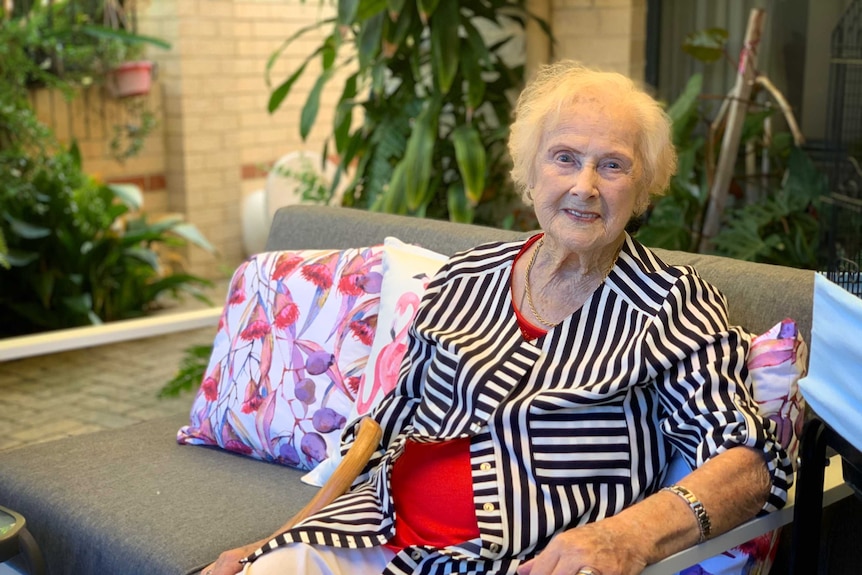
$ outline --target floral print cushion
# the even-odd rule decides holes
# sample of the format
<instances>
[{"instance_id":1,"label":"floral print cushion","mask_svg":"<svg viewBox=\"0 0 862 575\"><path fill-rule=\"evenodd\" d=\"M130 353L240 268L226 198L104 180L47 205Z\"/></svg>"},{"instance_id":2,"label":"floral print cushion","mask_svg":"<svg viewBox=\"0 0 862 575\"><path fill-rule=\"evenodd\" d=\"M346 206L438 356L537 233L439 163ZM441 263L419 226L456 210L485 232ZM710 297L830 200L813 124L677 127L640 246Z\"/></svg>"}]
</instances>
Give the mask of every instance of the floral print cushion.
<instances>
[{"instance_id":1,"label":"floral print cushion","mask_svg":"<svg viewBox=\"0 0 862 575\"><path fill-rule=\"evenodd\" d=\"M256 458L310 471L337 451L341 431L354 404L358 385L368 359L376 327L382 279L382 246L361 249L286 251L261 253L244 262L234 273L205 376L191 408L190 423L178 430L178 443L216 446Z\"/></svg>"},{"instance_id":2,"label":"floral print cushion","mask_svg":"<svg viewBox=\"0 0 862 575\"><path fill-rule=\"evenodd\" d=\"M763 416L776 422L778 430L778 440L787 451L791 460L795 462L804 421L805 403L798 385L798 380L805 376L808 358L808 349L793 320L785 319L766 332L753 339L747 360L747 364L752 380L752 394ZM779 529L765 534L680 572L680 575L768 575L778 547ZM690 471L686 468L674 476L667 477L666 485L674 482Z\"/></svg>"},{"instance_id":3,"label":"floral print cushion","mask_svg":"<svg viewBox=\"0 0 862 575\"><path fill-rule=\"evenodd\" d=\"M383 266L383 278L377 327L367 365L357 385L356 400L347 418L349 423L371 412L388 392L395 387L402 360L407 350L408 328L412 323L428 282L449 257L418 246L405 243L395 237L386 237L384 241ZM335 454L301 479L311 485L322 486L332 474L340 460L340 454Z\"/></svg>"}]
</instances>

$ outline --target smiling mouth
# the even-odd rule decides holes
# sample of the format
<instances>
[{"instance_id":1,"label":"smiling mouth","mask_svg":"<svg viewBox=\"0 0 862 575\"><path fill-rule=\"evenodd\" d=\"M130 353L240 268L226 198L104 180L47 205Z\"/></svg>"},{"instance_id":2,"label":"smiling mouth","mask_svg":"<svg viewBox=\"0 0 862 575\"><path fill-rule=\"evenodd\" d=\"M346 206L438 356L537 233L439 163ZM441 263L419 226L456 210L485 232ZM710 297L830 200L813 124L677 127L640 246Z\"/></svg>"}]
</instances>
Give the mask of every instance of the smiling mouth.
<instances>
[{"instance_id":1,"label":"smiling mouth","mask_svg":"<svg viewBox=\"0 0 862 575\"><path fill-rule=\"evenodd\" d=\"M581 211L573 209L566 209L565 212L578 219L587 220L596 220L600 218L599 214L593 212L589 212Z\"/></svg>"}]
</instances>

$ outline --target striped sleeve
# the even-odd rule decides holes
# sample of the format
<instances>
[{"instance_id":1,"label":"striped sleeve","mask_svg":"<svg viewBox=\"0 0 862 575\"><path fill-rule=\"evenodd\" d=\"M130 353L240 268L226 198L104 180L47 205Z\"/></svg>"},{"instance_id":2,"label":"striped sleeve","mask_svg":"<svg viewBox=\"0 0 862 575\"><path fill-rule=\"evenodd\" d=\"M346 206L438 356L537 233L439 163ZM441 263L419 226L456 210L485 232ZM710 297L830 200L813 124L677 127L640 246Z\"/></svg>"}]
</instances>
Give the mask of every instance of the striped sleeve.
<instances>
[{"instance_id":1,"label":"striped sleeve","mask_svg":"<svg viewBox=\"0 0 862 575\"><path fill-rule=\"evenodd\" d=\"M692 467L700 466L707 460L735 446L747 446L763 452L772 480L770 495L762 508L765 513L784 506L792 479L791 461L777 441L775 423L761 417L750 393L750 380L746 364L751 335L740 328L729 327L724 296L690 269L682 268L682 272L671 289L652 326L646 352L657 371L657 381L662 403L667 415L662 421L662 432L683 455Z\"/></svg>"}]
</instances>

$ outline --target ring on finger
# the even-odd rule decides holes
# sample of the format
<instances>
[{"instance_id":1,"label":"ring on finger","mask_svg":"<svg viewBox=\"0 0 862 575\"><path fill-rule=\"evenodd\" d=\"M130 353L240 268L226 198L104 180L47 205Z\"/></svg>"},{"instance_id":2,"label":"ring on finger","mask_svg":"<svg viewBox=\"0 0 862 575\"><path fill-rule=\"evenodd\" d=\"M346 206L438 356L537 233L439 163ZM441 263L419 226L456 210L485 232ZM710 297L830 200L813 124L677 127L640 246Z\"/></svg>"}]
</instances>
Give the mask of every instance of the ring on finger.
<instances>
[{"instance_id":1,"label":"ring on finger","mask_svg":"<svg viewBox=\"0 0 862 575\"><path fill-rule=\"evenodd\" d=\"M575 574L578 575L602 575L597 571L592 568L588 567L583 567L579 569L579 571Z\"/></svg>"}]
</instances>

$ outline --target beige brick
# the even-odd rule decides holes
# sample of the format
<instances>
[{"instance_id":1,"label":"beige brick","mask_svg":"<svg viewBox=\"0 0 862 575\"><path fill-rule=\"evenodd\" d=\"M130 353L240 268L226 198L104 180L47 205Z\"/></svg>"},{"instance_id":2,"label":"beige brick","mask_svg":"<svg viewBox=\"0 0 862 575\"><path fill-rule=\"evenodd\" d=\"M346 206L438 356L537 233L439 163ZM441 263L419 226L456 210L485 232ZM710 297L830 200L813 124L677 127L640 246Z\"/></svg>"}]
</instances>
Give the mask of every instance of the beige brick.
<instances>
[{"instance_id":1,"label":"beige brick","mask_svg":"<svg viewBox=\"0 0 862 575\"><path fill-rule=\"evenodd\" d=\"M222 151L204 156L202 167L207 170L226 169L230 166L239 162L237 153L233 150L226 151Z\"/></svg>"},{"instance_id":2,"label":"beige brick","mask_svg":"<svg viewBox=\"0 0 862 575\"><path fill-rule=\"evenodd\" d=\"M208 8L208 5L211 0L168 0L169 3L174 5L174 16L178 17L195 16L199 16L201 8Z\"/></svg>"},{"instance_id":3,"label":"beige brick","mask_svg":"<svg viewBox=\"0 0 862 575\"><path fill-rule=\"evenodd\" d=\"M200 18L196 19L183 21L180 26L180 31L184 36L192 38L202 38L209 39L219 36L219 25L217 20L211 20Z\"/></svg>"},{"instance_id":4,"label":"beige brick","mask_svg":"<svg viewBox=\"0 0 862 575\"><path fill-rule=\"evenodd\" d=\"M211 57L226 57L236 54L237 48L233 40L211 39L203 39L189 38L184 44L184 52L189 58L202 56Z\"/></svg>"},{"instance_id":5,"label":"beige brick","mask_svg":"<svg viewBox=\"0 0 862 575\"><path fill-rule=\"evenodd\" d=\"M200 116L211 118L217 117L217 114L222 110L219 100L215 98L203 97L197 94L184 96L183 101L183 113L191 117Z\"/></svg>"},{"instance_id":6,"label":"beige brick","mask_svg":"<svg viewBox=\"0 0 862 575\"><path fill-rule=\"evenodd\" d=\"M629 58L629 46L625 38L604 37L602 38L559 38L558 43L558 49L554 55L559 58L574 58L580 60L586 64L599 66L616 62L627 62Z\"/></svg>"},{"instance_id":7,"label":"beige brick","mask_svg":"<svg viewBox=\"0 0 862 575\"><path fill-rule=\"evenodd\" d=\"M237 38L247 38L252 36L252 22L234 20L232 21L219 21L220 34L233 36Z\"/></svg>"},{"instance_id":8,"label":"beige brick","mask_svg":"<svg viewBox=\"0 0 862 575\"><path fill-rule=\"evenodd\" d=\"M221 149L222 143L221 139L216 135L201 134L193 138L189 138L185 140L183 150L185 152L208 152Z\"/></svg>"},{"instance_id":9,"label":"beige brick","mask_svg":"<svg viewBox=\"0 0 862 575\"><path fill-rule=\"evenodd\" d=\"M149 213L155 214L165 212L168 210L168 195L166 191L148 191L144 197L144 209Z\"/></svg>"},{"instance_id":10,"label":"beige brick","mask_svg":"<svg viewBox=\"0 0 862 575\"><path fill-rule=\"evenodd\" d=\"M186 66L183 71L184 78L194 78L196 82L192 85L197 85L197 81L199 77L207 77L220 76L223 66L221 61L214 59L197 58L194 62Z\"/></svg>"},{"instance_id":11,"label":"beige brick","mask_svg":"<svg viewBox=\"0 0 862 575\"><path fill-rule=\"evenodd\" d=\"M293 26L284 22L276 21L257 21L252 23L252 35L257 38L264 39L272 38L279 39L287 39L293 32Z\"/></svg>"}]
</instances>

